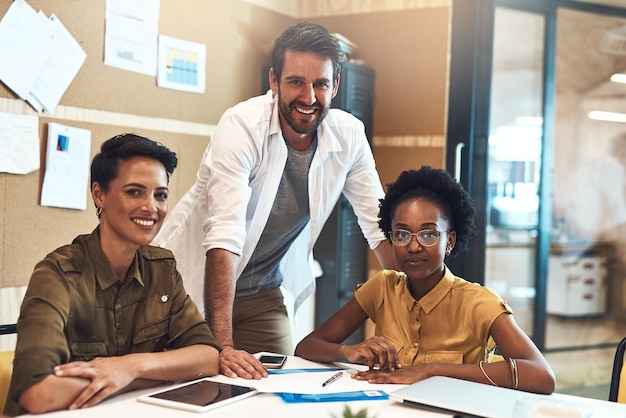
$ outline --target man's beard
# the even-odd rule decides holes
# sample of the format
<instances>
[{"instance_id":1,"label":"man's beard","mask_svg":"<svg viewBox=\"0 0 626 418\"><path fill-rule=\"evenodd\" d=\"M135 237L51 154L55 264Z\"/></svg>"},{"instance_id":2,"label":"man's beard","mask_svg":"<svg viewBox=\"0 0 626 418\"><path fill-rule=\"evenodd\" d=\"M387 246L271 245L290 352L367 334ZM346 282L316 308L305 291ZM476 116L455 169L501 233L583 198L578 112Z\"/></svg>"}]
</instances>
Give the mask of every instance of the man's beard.
<instances>
[{"instance_id":1,"label":"man's beard","mask_svg":"<svg viewBox=\"0 0 626 418\"><path fill-rule=\"evenodd\" d=\"M317 110L318 116L312 124L308 122L304 123L299 123L296 116L300 114L295 108L297 107L310 108L310 106L298 106L297 102L293 101L289 104L283 101L281 97L280 90L278 94L278 99L280 110L287 124L297 133L303 135L308 135L314 133L328 113L329 108L323 108L320 106L315 106Z\"/></svg>"}]
</instances>

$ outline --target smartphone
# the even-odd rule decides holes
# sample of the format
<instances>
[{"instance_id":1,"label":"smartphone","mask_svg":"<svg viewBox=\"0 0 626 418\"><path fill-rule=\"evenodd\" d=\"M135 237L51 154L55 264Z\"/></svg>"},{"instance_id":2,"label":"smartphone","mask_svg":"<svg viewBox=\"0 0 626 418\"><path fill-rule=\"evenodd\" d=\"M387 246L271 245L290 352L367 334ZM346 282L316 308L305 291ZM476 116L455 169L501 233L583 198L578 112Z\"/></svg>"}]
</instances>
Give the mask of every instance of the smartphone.
<instances>
[{"instance_id":1,"label":"smartphone","mask_svg":"<svg viewBox=\"0 0 626 418\"><path fill-rule=\"evenodd\" d=\"M269 369L278 369L283 367L286 361L287 357L286 355L260 355L259 360L263 366Z\"/></svg>"}]
</instances>

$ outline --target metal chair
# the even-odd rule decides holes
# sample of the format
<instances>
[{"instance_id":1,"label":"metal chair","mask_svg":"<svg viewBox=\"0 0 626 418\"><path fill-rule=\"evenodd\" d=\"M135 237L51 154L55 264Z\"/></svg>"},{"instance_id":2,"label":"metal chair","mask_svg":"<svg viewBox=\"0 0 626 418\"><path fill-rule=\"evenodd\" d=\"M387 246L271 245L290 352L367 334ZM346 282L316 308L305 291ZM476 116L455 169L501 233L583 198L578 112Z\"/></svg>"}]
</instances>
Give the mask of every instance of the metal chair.
<instances>
[{"instance_id":1,"label":"metal chair","mask_svg":"<svg viewBox=\"0 0 626 418\"><path fill-rule=\"evenodd\" d=\"M616 350L613 365L608 401L626 403L626 385L620 385L623 376L626 383L626 368L623 367L624 363L624 358L626 351L626 336L618 343Z\"/></svg>"},{"instance_id":2,"label":"metal chair","mask_svg":"<svg viewBox=\"0 0 626 418\"><path fill-rule=\"evenodd\" d=\"M0 351L0 414L4 409L12 374L13 366L14 350ZM0 335L13 334L17 332L16 324L5 324L0 326Z\"/></svg>"}]
</instances>

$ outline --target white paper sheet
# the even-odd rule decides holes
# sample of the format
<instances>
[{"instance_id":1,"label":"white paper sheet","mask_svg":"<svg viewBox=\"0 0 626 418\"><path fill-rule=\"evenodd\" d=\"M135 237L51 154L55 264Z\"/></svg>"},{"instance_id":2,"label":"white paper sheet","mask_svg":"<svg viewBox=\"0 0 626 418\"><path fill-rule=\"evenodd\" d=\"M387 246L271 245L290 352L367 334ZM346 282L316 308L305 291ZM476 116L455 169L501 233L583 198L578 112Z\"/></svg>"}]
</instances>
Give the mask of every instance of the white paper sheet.
<instances>
[{"instance_id":1,"label":"white paper sheet","mask_svg":"<svg viewBox=\"0 0 626 418\"><path fill-rule=\"evenodd\" d=\"M206 80L206 45L161 35L159 35L159 42L158 73L157 79L159 87L190 92L203 94L205 92Z\"/></svg>"},{"instance_id":2,"label":"white paper sheet","mask_svg":"<svg viewBox=\"0 0 626 418\"><path fill-rule=\"evenodd\" d=\"M104 64L126 70L154 76L157 72L157 52L158 28L160 9L160 0L106 0L106 21L104 59Z\"/></svg>"},{"instance_id":3,"label":"white paper sheet","mask_svg":"<svg viewBox=\"0 0 626 418\"><path fill-rule=\"evenodd\" d=\"M23 0L14 0L0 24L0 79L13 91L39 112L46 110L52 113L84 62L86 55L80 46L53 13L48 19L42 11L36 12Z\"/></svg>"},{"instance_id":4,"label":"white paper sheet","mask_svg":"<svg viewBox=\"0 0 626 418\"><path fill-rule=\"evenodd\" d=\"M41 196L41 205L82 210L86 209L91 146L91 131L63 125L56 123L48 123L48 136L46 150L46 164Z\"/></svg>"},{"instance_id":5,"label":"white paper sheet","mask_svg":"<svg viewBox=\"0 0 626 418\"><path fill-rule=\"evenodd\" d=\"M40 168L40 143L38 133L38 126L39 124L37 116L6 113L0 112L0 171L15 174L26 174Z\"/></svg>"},{"instance_id":6,"label":"white paper sheet","mask_svg":"<svg viewBox=\"0 0 626 418\"><path fill-rule=\"evenodd\" d=\"M82 66L86 58L86 54L79 44L55 15L51 14L48 23L51 27L54 33L54 37L48 57L44 65L45 70L40 71L39 75L35 81L32 90L32 94L35 98L43 107L47 112L53 112L56 107L59 103L63 95L75 77Z\"/></svg>"},{"instance_id":7,"label":"white paper sheet","mask_svg":"<svg viewBox=\"0 0 626 418\"><path fill-rule=\"evenodd\" d=\"M52 27L44 22L47 20L40 15L23 0L15 0L11 5L0 23L0 74L0 78L9 88L23 99L27 99L47 57L54 37Z\"/></svg>"},{"instance_id":8,"label":"white paper sheet","mask_svg":"<svg viewBox=\"0 0 626 418\"><path fill-rule=\"evenodd\" d=\"M223 375L219 375L208 378L210 380L253 387L261 392L272 393L319 394L328 394L358 391L380 391L389 393L404 386L393 384L371 384L366 381L352 379L351 375L354 371L344 371L341 378L326 386L321 386L324 382L337 373L337 370L323 371L281 374L271 374L266 378L259 380L248 380L241 378L230 378Z\"/></svg>"}]
</instances>

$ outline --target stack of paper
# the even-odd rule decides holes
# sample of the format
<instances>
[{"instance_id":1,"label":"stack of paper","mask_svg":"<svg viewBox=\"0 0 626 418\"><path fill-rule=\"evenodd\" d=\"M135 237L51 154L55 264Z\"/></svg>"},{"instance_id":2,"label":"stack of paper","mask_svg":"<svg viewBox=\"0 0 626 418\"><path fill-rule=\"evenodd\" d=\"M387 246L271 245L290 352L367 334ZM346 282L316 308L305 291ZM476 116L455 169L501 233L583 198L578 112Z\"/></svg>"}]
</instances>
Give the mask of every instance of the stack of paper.
<instances>
[{"instance_id":1,"label":"stack of paper","mask_svg":"<svg viewBox=\"0 0 626 418\"><path fill-rule=\"evenodd\" d=\"M25 0L15 0L0 23L0 80L24 100L28 101L35 110L53 112L72 81L85 61L86 54L77 42L53 13L47 19L43 12L37 12L28 5Z\"/></svg>"}]
</instances>

